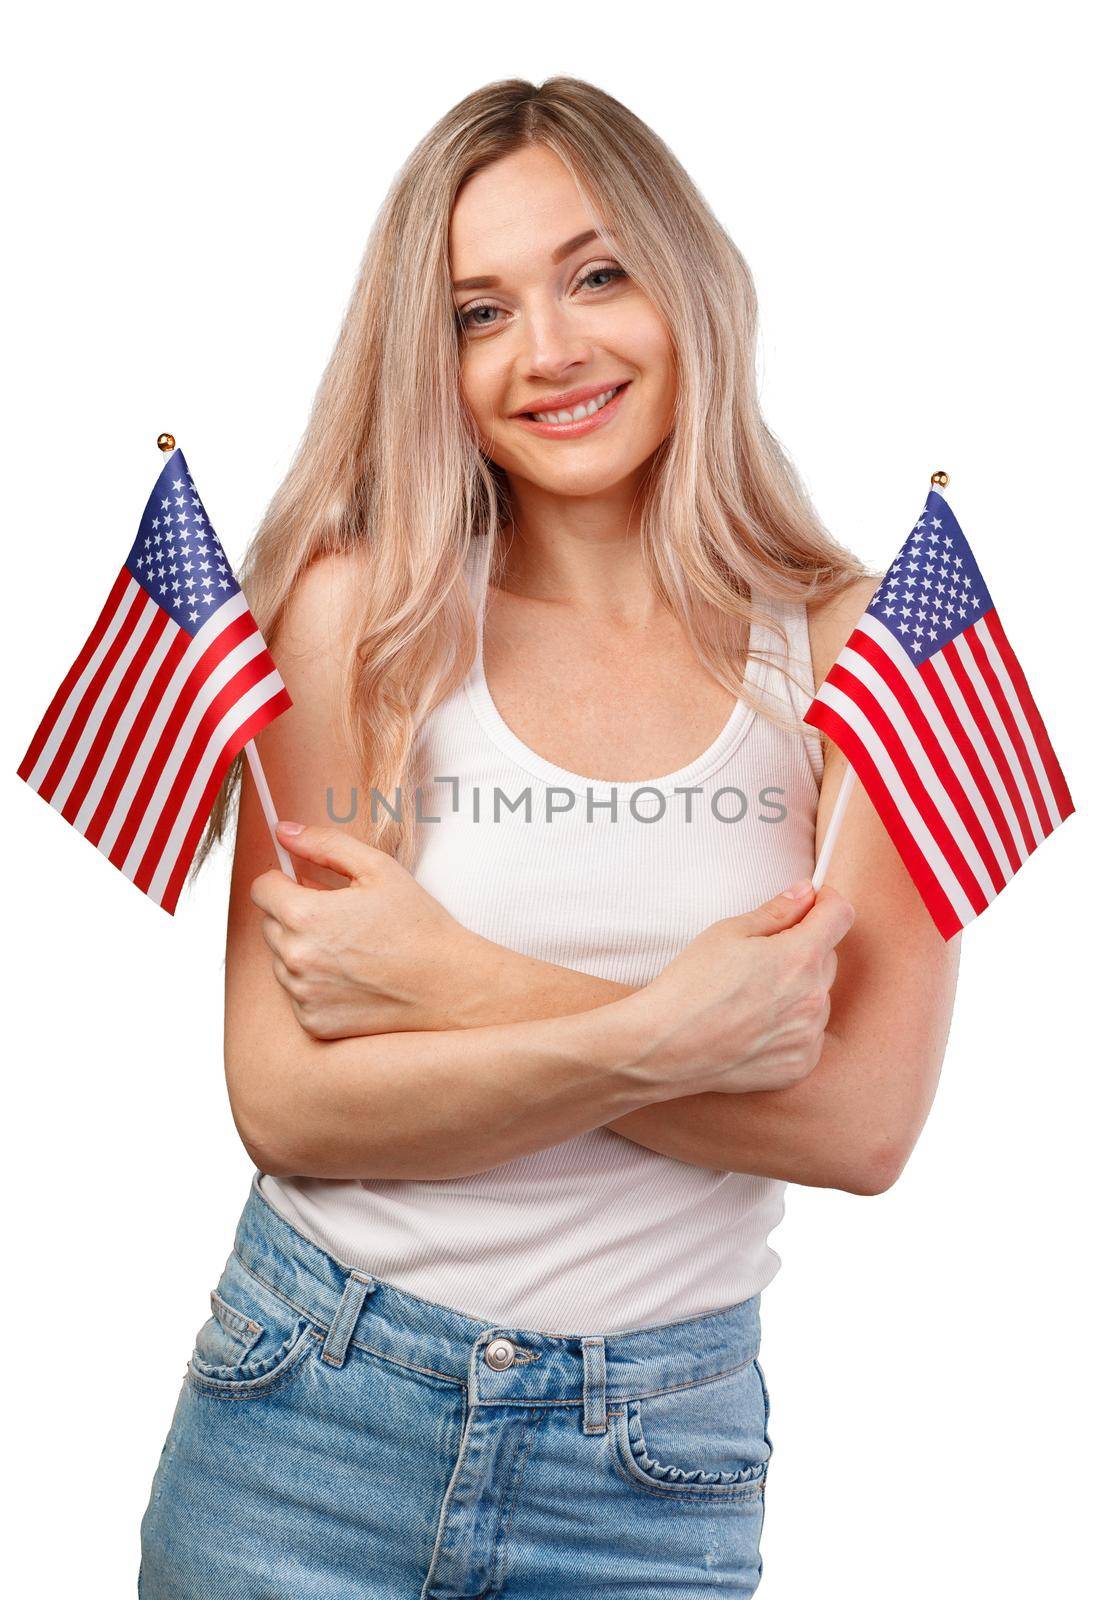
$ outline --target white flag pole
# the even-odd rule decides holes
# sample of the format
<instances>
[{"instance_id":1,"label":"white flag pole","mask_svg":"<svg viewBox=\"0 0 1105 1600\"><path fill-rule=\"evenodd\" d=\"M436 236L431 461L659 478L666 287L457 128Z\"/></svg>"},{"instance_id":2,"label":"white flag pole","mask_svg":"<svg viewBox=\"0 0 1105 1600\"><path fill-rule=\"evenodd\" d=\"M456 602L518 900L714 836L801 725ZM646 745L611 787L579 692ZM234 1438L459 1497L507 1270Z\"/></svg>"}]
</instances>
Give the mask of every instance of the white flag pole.
<instances>
[{"instance_id":1,"label":"white flag pole","mask_svg":"<svg viewBox=\"0 0 1105 1600\"><path fill-rule=\"evenodd\" d=\"M291 857L276 835L277 814L273 803L254 740L250 739L244 747L253 777L281 868L293 881L298 882Z\"/></svg>"},{"instance_id":2,"label":"white flag pole","mask_svg":"<svg viewBox=\"0 0 1105 1600\"><path fill-rule=\"evenodd\" d=\"M276 834L277 815L254 741L250 739L244 747L279 863L282 869L294 882L298 882L290 854L280 842ZM158 439L158 448L168 456L177 448L174 436L163 432Z\"/></svg>"},{"instance_id":3,"label":"white flag pole","mask_svg":"<svg viewBox=\"0 0 1105 1600\"><path fill-rule=\"evenodd\" d=\"M823 885L833 851L855 782L855 772L852 766L848 764L834 807L822 846L818 856L812 879L815 892Z\"/></svg>"}]
</instances>

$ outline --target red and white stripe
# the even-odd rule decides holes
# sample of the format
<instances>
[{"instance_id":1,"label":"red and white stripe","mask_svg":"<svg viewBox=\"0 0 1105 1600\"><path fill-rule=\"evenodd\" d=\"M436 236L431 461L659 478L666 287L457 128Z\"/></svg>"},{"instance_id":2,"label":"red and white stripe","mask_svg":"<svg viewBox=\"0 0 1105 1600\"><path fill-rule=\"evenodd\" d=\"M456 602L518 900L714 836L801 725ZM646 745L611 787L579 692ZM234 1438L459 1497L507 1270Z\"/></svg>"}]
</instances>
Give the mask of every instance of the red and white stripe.
<instances>
[{"instance_id":1,"label":"red and white stripe","mask_svg":"<svg viewBox=\"0 0 1105 1600\"><path fill-rule=\"evenodd\" d=\"M822 729L848 758L888 830L945 940L984 910L1037 847L1075 808L1046 730L996 611L992 609L926 661L915 662L898 638L878 617L866 612L811 703L804 720Z\"/></svg>"},{"instance_id":2,"label":"red and white stripe","mask_svg":"<svg viewBox=\"0 0 1105 1600\"><path fill-rule=\"evenodd\" d=\"M155 902L172 914L223 776L242 746L292 703L241 592L219 606L192 637L135 580L124 565L83 648L54 697L20 765L18 774Z\"/></svg>"}]
</instances>

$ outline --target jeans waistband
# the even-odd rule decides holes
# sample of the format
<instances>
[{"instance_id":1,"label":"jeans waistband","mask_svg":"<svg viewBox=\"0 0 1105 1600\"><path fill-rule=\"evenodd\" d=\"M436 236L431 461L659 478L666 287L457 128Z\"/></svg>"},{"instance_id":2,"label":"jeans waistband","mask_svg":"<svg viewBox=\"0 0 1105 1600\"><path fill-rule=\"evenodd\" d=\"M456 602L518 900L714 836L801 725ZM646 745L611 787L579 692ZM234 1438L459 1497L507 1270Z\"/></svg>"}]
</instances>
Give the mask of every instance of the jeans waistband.
<instances>
[{"instance_id":1,"label":"jeans waistband","mask_svg":"<svg viewBox=\"0 0 1105 1600\"><path fill-rule=\"evenodd\" d=\"M234 1252L248 1271L328 1333L322 1354L334 1365L342 1365L350 1345L412 1369L467 1385L471 1403L527 1405L582 1404L599 1432L605 1427L607 1405L704 1382L736 1369L757 1355L760 1347L760 1294L731 1306L668 1323L602 1335L550 1334L479 1319L407 1292L367 1272L348 1267L314 1243L275 1210L259 1188L257 1170L235 1232Z\"/></svg>"}]
</instances>

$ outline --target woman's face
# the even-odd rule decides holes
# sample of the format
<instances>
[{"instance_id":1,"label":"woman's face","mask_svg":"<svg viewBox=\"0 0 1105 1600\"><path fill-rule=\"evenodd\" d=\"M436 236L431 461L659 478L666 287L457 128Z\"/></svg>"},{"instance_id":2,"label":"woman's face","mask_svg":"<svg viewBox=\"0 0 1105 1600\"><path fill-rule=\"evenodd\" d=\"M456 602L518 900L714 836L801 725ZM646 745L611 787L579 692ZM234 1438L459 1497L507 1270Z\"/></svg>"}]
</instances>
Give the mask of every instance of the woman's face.
<instances>
[{"instance_id":1,"label":"woman's face","mask_svg":"<svg viewBox=\"0 0 1105 1600\"><path fill-rule=\"evenodd\" d=\"M450 261L456 311L461 321L461 389L480 432L483 451L511 477L526 480L548 492L579 496L602 493L627 480L632 482L671 430L675 397L674 351L666 328L654 306L597 239L569 172L556 154L542 146L528 146L473 175L457 196L450 225ZM573 411L580 420L539 422L529 413ZM613 399L596 411L592 397L603 400L615 388ZM594 414L579 418L581 404Z\"/></svg>"}]
</instances>

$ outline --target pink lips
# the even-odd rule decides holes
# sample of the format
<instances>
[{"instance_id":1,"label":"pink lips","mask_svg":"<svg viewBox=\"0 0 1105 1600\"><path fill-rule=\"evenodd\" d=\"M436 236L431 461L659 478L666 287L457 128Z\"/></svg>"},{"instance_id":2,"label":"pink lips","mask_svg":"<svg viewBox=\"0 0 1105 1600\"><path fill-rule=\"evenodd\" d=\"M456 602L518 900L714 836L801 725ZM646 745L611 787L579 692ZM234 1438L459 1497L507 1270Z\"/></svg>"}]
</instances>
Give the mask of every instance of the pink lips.
<instances>
[{"instance_id":1,"label":"pink lips","mask_svg":"<svg viewBox=\"0 0 1105 1600\"><path fill-rule=\"evenodd\" d=\"M515 423L541 437L553 439L571 439L590 432L606 423L619 409L629 384L622 385L610 401L596 412L575 422L563 423L540 422L524 414L510 418Z\"/></svg>"}]
</instances>

